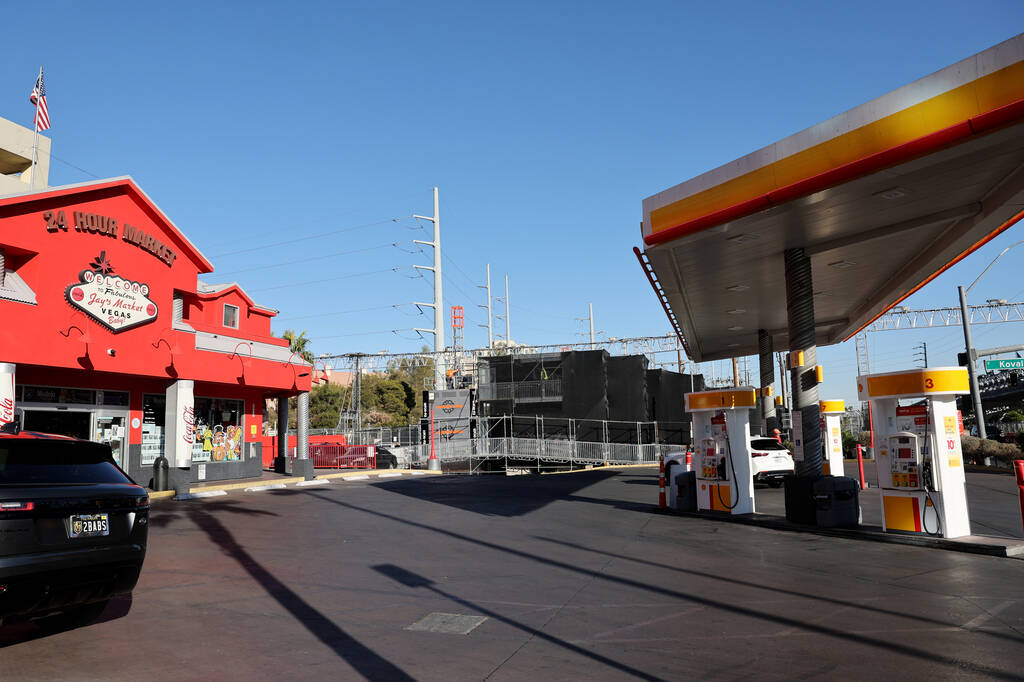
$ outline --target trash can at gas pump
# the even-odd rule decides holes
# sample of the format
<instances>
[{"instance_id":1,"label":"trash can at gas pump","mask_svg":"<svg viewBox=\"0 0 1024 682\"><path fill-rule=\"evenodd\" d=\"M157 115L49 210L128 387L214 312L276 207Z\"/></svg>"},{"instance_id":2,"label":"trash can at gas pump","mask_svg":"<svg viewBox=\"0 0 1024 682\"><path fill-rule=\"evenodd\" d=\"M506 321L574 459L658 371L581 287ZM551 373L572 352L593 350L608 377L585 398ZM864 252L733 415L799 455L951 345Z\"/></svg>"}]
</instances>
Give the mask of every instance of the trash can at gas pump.
<instances>
[{"instance_id":1,"label":"trash can at gas pump","mask_svg":"<svg viewBox=\"0 0 1024 682\"><path fill-rule=\"evenodd\" d=\"M856 528L860 522L859 491L859 484L856 479L849 477L843 477L823 476L814 482L813 489L816 517L816 526L826 528Z\"/></svg>"}]
</instances>

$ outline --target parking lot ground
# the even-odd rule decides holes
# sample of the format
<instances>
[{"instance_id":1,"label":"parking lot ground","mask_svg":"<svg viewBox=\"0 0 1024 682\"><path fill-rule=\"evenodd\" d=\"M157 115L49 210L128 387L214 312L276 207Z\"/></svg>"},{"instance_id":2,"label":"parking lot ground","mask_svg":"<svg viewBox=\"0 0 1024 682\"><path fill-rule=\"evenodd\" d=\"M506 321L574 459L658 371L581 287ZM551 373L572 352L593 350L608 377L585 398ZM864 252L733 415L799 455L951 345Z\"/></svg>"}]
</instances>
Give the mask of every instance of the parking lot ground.
<instances>
[{"instance_id":1,"label":"parking lot ground","mask_svg":"<svg viewBox=\"0 0 1024 682\"><path fill-rule=\"evenodd\" d=\"M555 476L478 477L450 476L365 480L153 505L149 556L133 601L113 604L97 624L45 637L30 623L0 629L5 679L378 679L382 680L717 679L987 678L1020 679L1024 664L1024 561L783 531L655 512L657 470L638 469Z\"/></svg>"}]
</instances>

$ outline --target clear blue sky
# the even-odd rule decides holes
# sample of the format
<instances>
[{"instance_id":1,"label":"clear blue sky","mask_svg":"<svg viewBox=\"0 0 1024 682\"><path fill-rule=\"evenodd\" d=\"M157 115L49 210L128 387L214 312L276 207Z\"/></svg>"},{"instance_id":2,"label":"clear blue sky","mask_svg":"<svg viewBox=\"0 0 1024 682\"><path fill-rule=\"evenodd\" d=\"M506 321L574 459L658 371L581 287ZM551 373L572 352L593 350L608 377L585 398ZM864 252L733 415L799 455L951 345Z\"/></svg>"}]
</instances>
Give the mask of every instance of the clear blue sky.
<instances>
[{"instance_id":1,"label":"clear blue sky","mask_svg":"<svg viewBox=\"0 0 1024 682\"><path fill-rule=\"evenodd\" d=\"M489 262L496 296L510 276L512 337L523 344L581 341L588 302L593 302L597 327L608 336L660 335L670 328L630 250L640 242L640 199L752 151L1000 42L1024 29L1024 2L978 0L967 7L961 2L763 3L599 2L272 3L88 3L8 4L3 11L9 35L23 38L6 51L0 95L0 116L30 126L33 112L27 98L39 64L46 67L54 156L51 185L130 174L217 266L210 282L238 280L259 302L282 310L274 331L306 330L315 353L410 351L425 343L407 329L433 325L406 303L432 298L430 278L419 278L410 266L430 263L430 252L414 253L409 240L431 238L403 215L431 213L431 186L441 187L446 305L465 305L467 347L486 345L481 285ZM874 371L913 366L913 345L926 340L933 364L953 364L962 340L959 329L876 333L870 341ZM1002 247L1023 237L1018 227L944 275L906 302L912 308L956 305L955 284L970 282ZM822 351L827 376L822 397L854 398L855 355L852 342ZM972 300L1024 297L1017 275L1024 248L1003 258L972 293ZM977 328L978 346L1012 344L1024 327L1011 324Z\"/></svg>"}]
</instances>

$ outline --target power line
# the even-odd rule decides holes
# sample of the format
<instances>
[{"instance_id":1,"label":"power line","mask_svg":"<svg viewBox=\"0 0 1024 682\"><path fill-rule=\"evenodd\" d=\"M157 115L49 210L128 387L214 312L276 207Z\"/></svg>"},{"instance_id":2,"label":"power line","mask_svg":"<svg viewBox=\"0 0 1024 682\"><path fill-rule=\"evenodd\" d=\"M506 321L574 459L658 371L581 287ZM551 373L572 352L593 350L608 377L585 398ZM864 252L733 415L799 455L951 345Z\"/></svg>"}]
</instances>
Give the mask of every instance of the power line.
<instances>
[{"instance_id":1,"label":"power line","mask_svg":"<svg viewBox=\"0 0 1024 682\"><path fill-rule=\"evenodd\" d=\"M343 276L300 282L295 282L276 286L253 289L247 289L248 293L268 291L297 286L302 286L327 282L354 278L387 272L397 272L405 268L398 267L352 274Z\"/></svg>"},{"instance_id":2,"label":"power line","mask_svg":"<svg viewBox=\"0 0 1024 682\"><path fill-rule=\"evenodd\" d=\"M261 265L225 273L213 273L220 277L224 277L235 274L280 267L345 255L349 255L387 248L397 247L401 244L407 244L412 242L412 240L396 242L358 249L328 254L267 265Z\"/></svg>"},{"instance_id":3,"label":"power line","mask_svg":"<svg viewBox=\"0 0 1024 682\"><path fill-rule=\"evenodd\" d=\"M64 164L81 172L86 175L90 176L96 179L102 179L101 177L88 171L65 160L55 156L51 152L50 158Z\"/></svg>"},{"instance_id":4,"label":"power line","mask_svg":"<svg viewBox=\"0 0 1024 682\"><path fill-rule=\"evenodd\" d=\"M413 217L411 216L402 216L399 217L367 223L296 238L228 252L217 253L210 256L212 258L216 258L260 251L264 249L287 245L327 236L355 231L361 229L389 223L396 223L401 220Z\"/></svg>"},{"instance_id":5,"label":"power line","mask_svg":"<svg viewBox=\"0 0 1024 682\"><path fill-rule=\"evenodd\" d=\"M404 305L414 305L411 303L402 303L400 304L395 304L355 309L313 314L309 315L280 318L274 318L281 320L296 320L316 318L330 316L372 311L393 308L398 308Z\"/></svg>"}]
</instances>

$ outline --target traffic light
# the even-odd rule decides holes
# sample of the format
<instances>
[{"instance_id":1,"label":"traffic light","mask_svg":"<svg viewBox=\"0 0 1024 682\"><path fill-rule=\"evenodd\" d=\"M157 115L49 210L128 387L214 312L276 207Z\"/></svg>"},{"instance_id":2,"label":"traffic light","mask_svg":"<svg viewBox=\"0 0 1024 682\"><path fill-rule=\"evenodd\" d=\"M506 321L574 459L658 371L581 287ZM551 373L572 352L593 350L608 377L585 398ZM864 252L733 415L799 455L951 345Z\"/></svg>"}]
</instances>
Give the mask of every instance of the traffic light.
<instances>
[{"instance_id":1,"label":"traffic light","mask_svg":"<svg viewBox=\"0 0 1024 682\"><path fill-rule=\"evenodd\" d=\"M957 354L958 365L966 367L970 364L968 360L968 352L962 352ZM972 348L970 352L970 362L977 362L977 351Z\"/></svg>"},{"instance_id":2,"label":"traffic light","mask_svg":"<svg viewBox=\"0 0 1024 682\"><path fill-rule=\"evenodd\" d=\"M1019 384L1019 380L1020 378L1017 372L1013 372L1009 378L1009 385L1012 387L1017 387Z\"/></svg>"}]
</instances>

